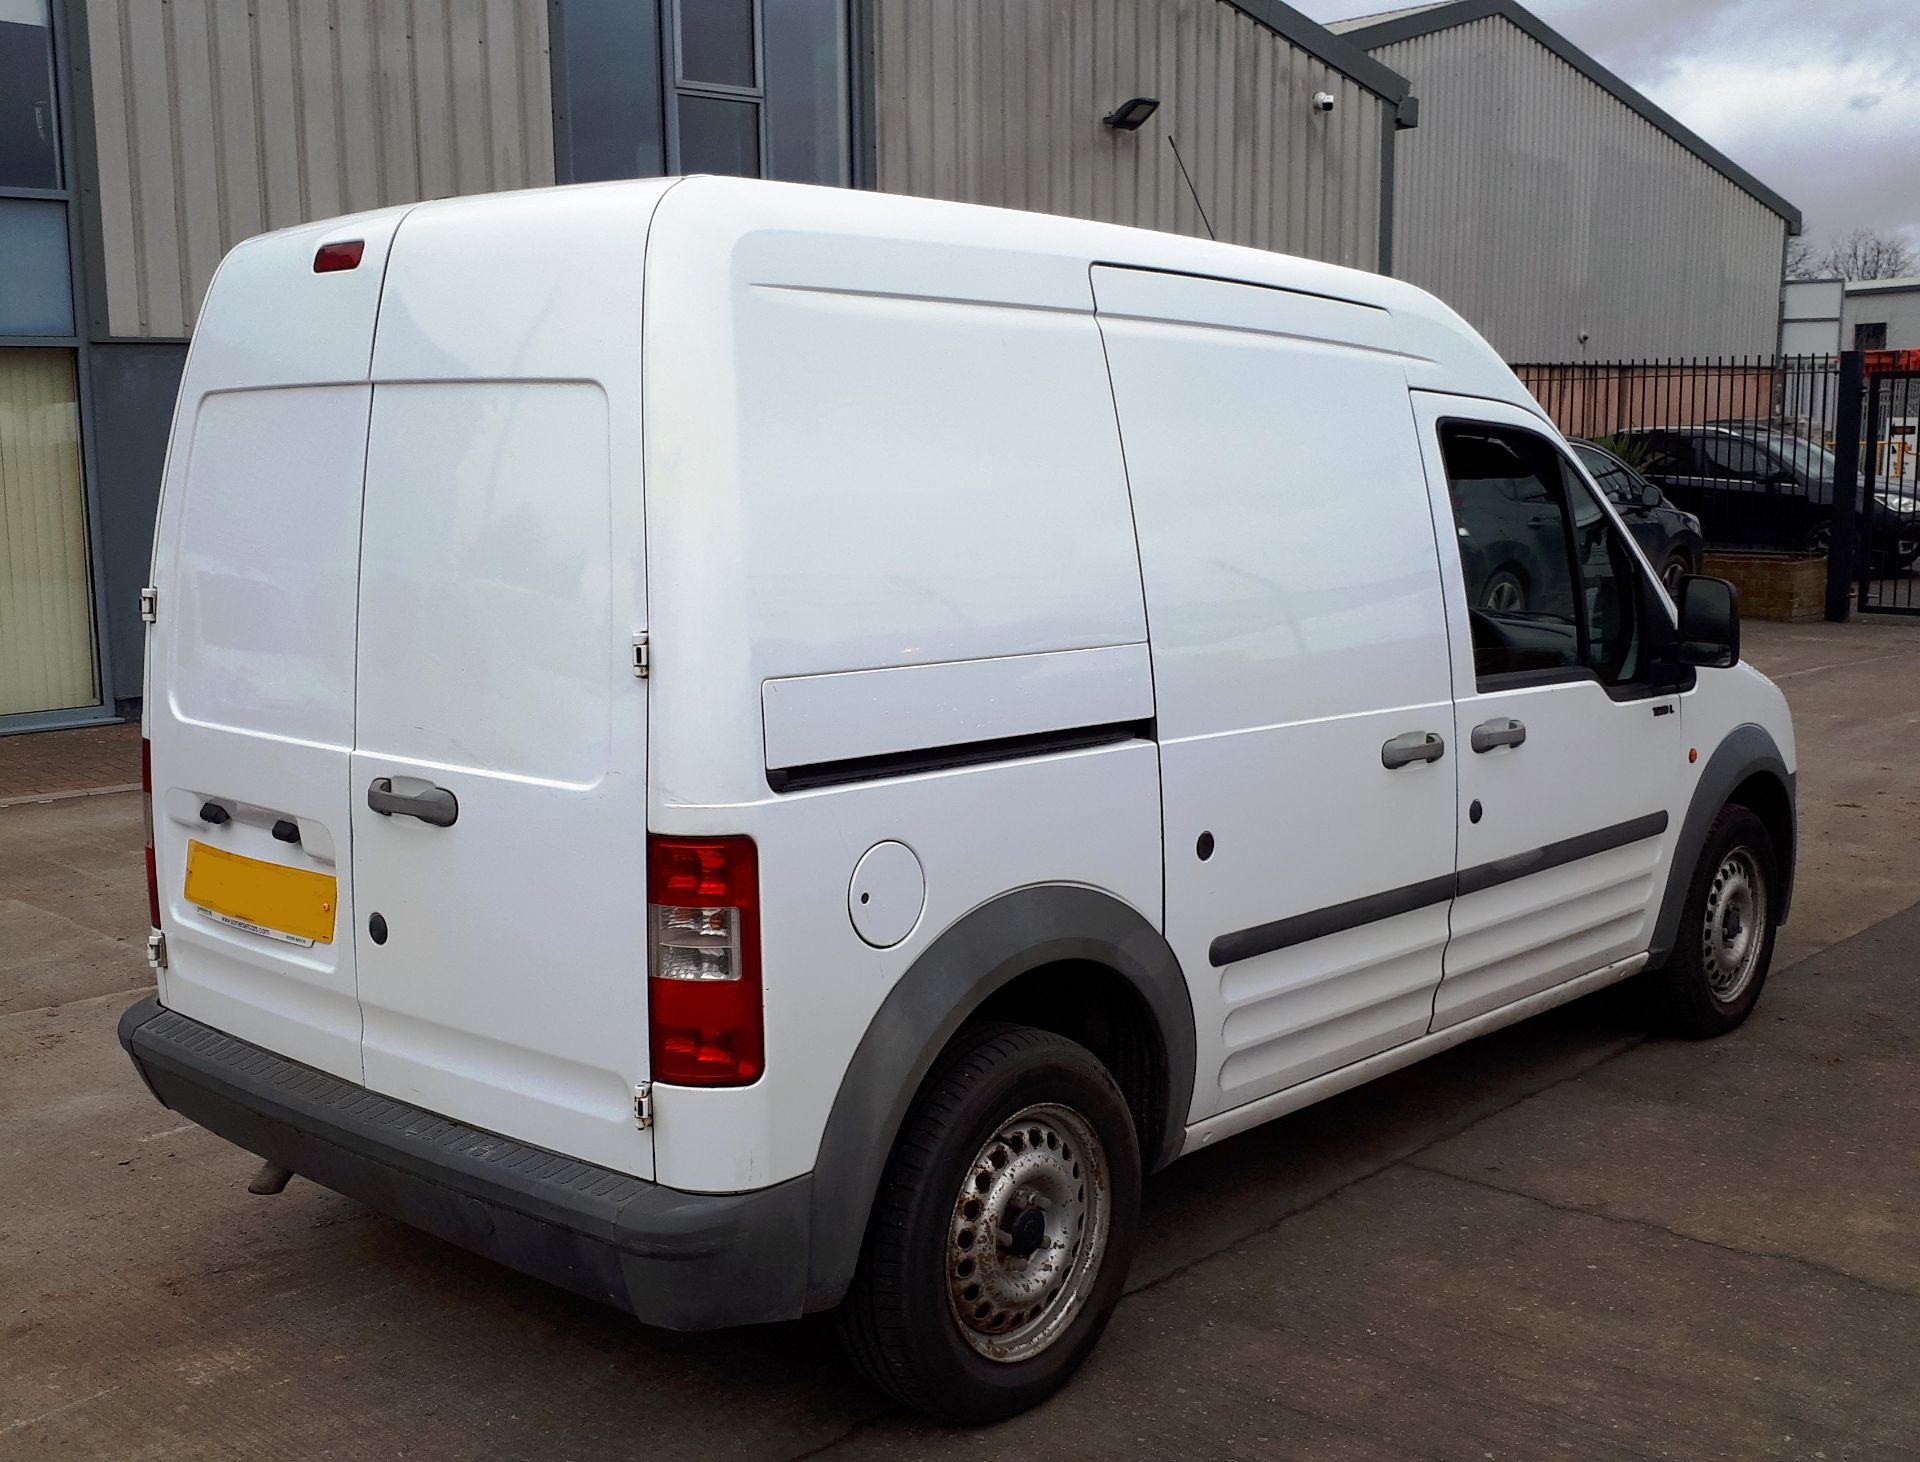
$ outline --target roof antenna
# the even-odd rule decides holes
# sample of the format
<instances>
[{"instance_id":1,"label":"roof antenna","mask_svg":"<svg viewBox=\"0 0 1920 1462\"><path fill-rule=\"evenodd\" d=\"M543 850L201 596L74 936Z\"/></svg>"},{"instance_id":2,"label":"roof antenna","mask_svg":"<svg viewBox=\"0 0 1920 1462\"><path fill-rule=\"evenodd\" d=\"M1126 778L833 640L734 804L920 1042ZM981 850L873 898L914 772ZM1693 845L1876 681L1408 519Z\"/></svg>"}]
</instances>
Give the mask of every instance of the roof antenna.
<instances>
[{"instance_id":1,"label":"roof antenna","mask_svg":"<svg viewBox=\"0 0 1920 1462\"><path fill-rule=\"evenodd\" d=\"M1217 236L1214 231L1196 189L1180 154L1173 134L1167 133L1167 139L1181 172L1210 239L1217 241Z\"/></svg>"}]
</instances>

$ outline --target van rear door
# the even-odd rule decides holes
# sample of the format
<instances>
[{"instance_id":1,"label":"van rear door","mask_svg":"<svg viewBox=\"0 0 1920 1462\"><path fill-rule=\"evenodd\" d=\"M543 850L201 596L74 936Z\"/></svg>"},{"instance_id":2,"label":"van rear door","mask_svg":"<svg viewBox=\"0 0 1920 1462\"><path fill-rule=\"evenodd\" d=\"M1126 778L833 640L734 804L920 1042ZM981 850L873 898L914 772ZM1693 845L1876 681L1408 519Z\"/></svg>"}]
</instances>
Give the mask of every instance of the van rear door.
<instances>
[{"instance_id":1,"label":"van rear door","mask_svg":"<svg viewBox=\"0 0 1920 1462\"><path fill-rule=\"evenodd\" d=\"M168 965L159 975L168 1007L348 1080L361 1080L349 851L348 760L353 737L353 674L362 481L371 392L367 379L383 268L403 208L284 231L242 244L222 265L199 319L174 424L154 549L155 619L150 635L145 720L152 756L155 859ZM341 268L315 268L322 245L359 244L336 252Z\"/></svg>"},{"instance_id":2,"label":"van rear door","mask_svg":"<svg viewBox=\"0 0 1920 1462\"><path fill-rule=\"evenodd\" d=\"M634 640L646 627L640 450L641 271L647 222L661 189L638 188L457 201L422 206L401 230L392 253L375 353L358 610L357 725L349 776L365 1082L372 1089L539 1146L640 1176L652 1176L651 1137L636 1122L636 1086L647 1077L646 682L634 673Z\"/></svg>"}]
</instances>

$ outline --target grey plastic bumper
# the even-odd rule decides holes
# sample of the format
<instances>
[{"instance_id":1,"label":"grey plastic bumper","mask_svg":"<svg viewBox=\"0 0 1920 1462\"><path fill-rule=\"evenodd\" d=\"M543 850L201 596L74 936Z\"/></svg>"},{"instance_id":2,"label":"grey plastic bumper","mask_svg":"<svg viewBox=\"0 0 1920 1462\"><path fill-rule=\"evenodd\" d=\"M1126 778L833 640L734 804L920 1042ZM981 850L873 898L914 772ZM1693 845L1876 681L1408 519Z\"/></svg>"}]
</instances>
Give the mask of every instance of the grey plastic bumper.
<instances>
[{"instance_id":1,"label":"grey plastic bumper","mask_svg":"<svg viewBox=\"0 0 1920 1462\"><path fill-rule=\"evenodd\" d=\"M119 1037L149 1087L164 1105L262 1158L453 1243L588 1297L631 1311L645 1323L683 1331L794 1318L806 1307L811 1178L805 1177L743 1195L706 1195L681 1192L485 1132L386 1097L217 1031L147 998L120 1019Z\"/></svg>"}]
</instances>

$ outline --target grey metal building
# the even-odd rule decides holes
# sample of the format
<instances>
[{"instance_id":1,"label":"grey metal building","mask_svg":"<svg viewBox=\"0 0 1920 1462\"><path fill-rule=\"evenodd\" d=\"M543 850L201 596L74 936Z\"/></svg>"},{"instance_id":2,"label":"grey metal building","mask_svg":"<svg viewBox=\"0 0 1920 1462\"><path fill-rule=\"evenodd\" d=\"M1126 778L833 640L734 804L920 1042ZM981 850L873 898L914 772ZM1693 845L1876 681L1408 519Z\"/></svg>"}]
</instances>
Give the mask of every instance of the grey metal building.
<instances>
[{"instance_id":1,"label":"grey metal building","mask_svg":"<svg viewBox=\"0 0 1920 1462\"><path fill-rule=\"evenodd\" d=\"M1328 27L1405 77L1421 99L1420 127L1402 138L1395 167L1392 272L1447 298L1512 361L1600 361L1675 355L1766 354L1776 350L1785 240L1802 226L1795 207L1512 0L1446 0L1334 23Z\"/></svg>"},{"instance_id":2,"label":"grey metal building","mask_svg":"<svg viewBox=\"0 0 1920 1462\"><path fill-rule=\"evenodd\" d=\"M137 611L173 400L198 306L222 254L242 237L319 217L433 197L569 182L708 170L997 203L1197 233L1378 269L1389 262L1394 136L1414 119L1406 80L1277 0L0 0L0 388L0 731L108 719L140 693L142 640ZM1158 105L1136 131L1102 121L1134 97Z\"/></svg>"}]
</instances>

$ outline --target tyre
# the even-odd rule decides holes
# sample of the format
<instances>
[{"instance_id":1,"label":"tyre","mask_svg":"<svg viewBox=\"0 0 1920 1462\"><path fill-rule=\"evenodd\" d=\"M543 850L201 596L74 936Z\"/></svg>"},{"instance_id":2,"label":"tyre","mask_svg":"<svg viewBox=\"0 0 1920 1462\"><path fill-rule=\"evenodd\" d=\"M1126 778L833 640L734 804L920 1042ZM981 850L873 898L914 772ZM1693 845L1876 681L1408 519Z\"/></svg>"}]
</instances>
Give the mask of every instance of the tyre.
<instances>
[{"instance_id":1,"label":"tyre","mask_svg":"<svg viewBox=\"0 0 1920 1462\"><path fill-rule=\"evenodd\" d=\"M929 1079L903 1126L877 1193L857 1273L839 1317L850 1358L873 1384L899 1402L941 1420L983 1424L1025 1411L1057 1391L1092 1351L1120 1298L1135 1240L1142 1166L1132 1116L1112 1077L1090 1052L1061 1036L1025 1027L985 1024L964 1029Z\"/></svg>"},{"instance_id":2,"label":"tyre","mask_svg":"<svg viewBox=\"0 0 1920 1462\"><path fill-rule=\"evenodd\" d=\"M1676 550L1667 555L1659 570L1661 580L1671 598L1677 602L1682 579L1694 572L1692 562L1684 551Z\"/></svg>"},{"instance_id":3,"label":"tyre","mask_svg":"<svg viewBox=\"0 0 1920 1462\"><path fill-rule=\"evenodd\" d=\"M1773 954L1779 905L1778 862L1770 839L1758 816L1741 805L1725 807L1709 831L1688 890L1674 949L1665 966L1653 975L1665 1024L1677 1034L1702 1039L1734 1030L1747 1018L1760 996Z\"/></svg>"},{"instance_id":4,"label":"tyre","mask_svg":"<svg viewBox=\"0 0 1920 1462\"><path fill-rule=\"evenodd\" d=\"M1524 613L1527 606L1527 589L1524 581L1514 570L1502 568L1490 575L1481 588L1480 607L1489 613Z\"/></svg>"}]
</instances>

